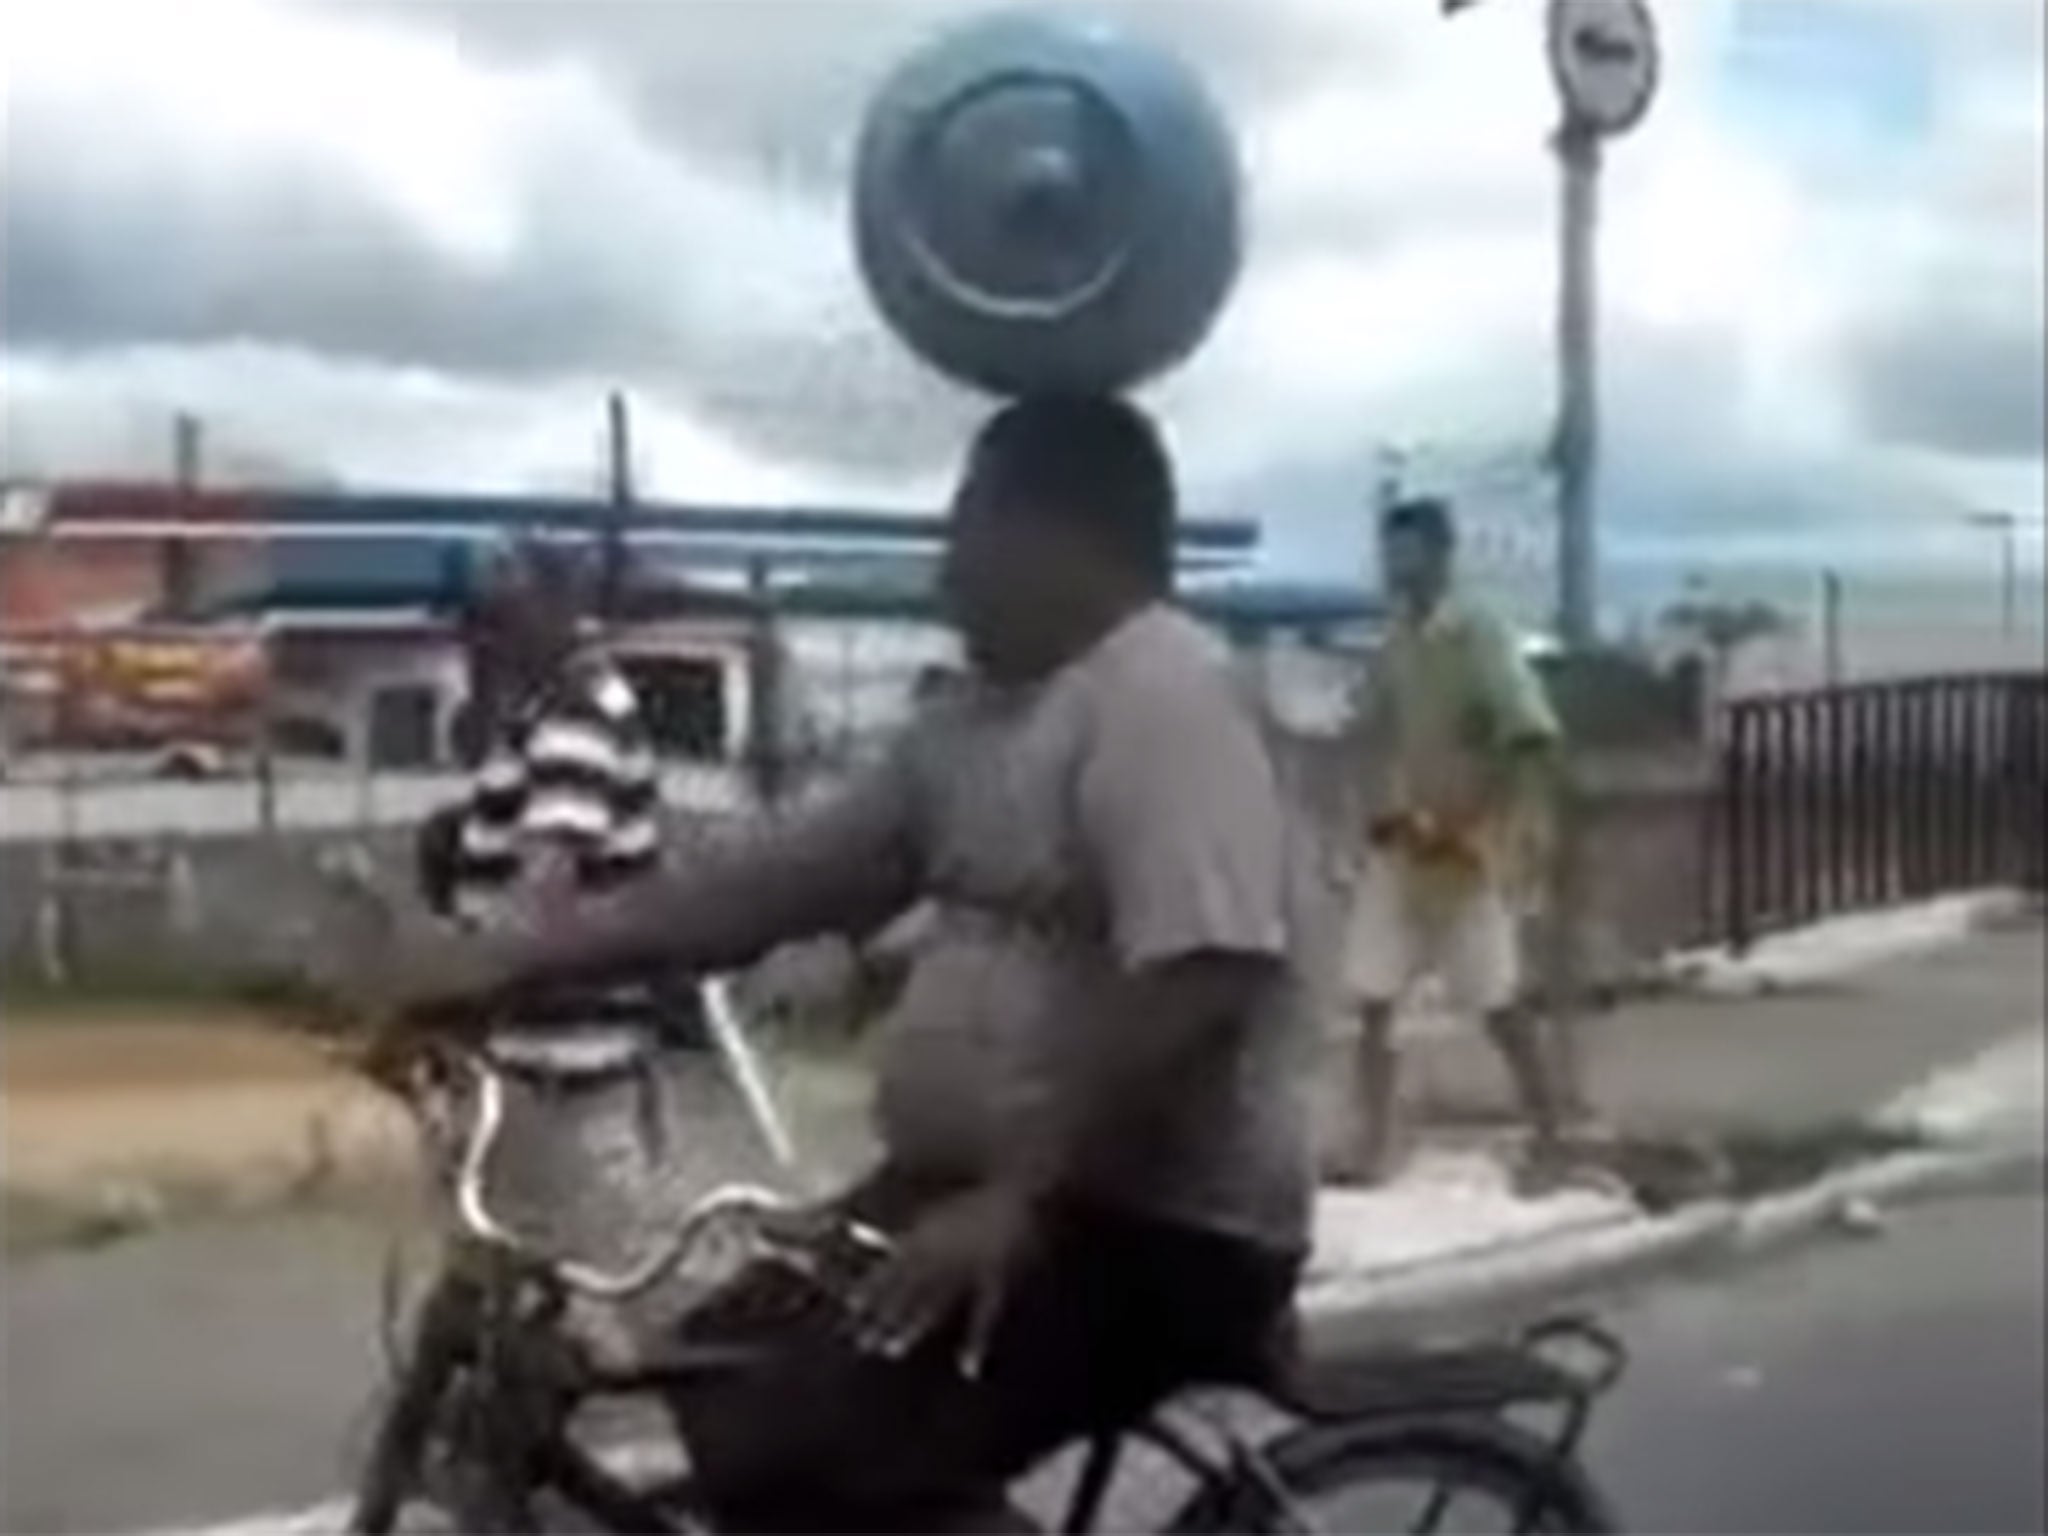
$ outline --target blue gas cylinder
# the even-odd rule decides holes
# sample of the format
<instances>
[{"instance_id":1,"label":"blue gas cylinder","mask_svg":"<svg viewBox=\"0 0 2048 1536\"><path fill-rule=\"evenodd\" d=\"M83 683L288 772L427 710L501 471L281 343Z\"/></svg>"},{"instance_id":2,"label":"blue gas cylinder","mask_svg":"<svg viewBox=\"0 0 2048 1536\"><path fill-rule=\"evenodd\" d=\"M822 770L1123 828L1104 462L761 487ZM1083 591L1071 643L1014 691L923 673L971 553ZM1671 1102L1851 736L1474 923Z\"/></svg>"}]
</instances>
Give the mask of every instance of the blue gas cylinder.
<instances>
[{"instance_id":1,"label":"blue gas cylinder","mask_svg":"<svg viewBox=\"0 0 2048 1536\"><path fill-rule=\"evenodd\" d=\"M1018 11L988 15L944 34L906 60L885 82L870 104L858 143L853 209L858 262L873 299L894 331L932 367L997 394L1122 390L1178 364L1208 333L1239 269L1242 244L1240 175L1235 148L1221 114L1201 84L1177 57L1105 22L1076 16Z\"/></svg>"}]
</instances>

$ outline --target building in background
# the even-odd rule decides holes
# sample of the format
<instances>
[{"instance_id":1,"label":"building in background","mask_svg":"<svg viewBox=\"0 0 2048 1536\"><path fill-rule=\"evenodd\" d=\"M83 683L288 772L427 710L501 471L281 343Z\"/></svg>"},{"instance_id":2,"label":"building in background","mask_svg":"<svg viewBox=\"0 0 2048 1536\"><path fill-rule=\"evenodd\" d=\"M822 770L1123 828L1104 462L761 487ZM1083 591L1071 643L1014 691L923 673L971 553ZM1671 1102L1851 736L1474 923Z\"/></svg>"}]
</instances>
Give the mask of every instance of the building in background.
<instances>
[{"instance_id":1,"label":"building in background","mask_svg":"<svg viewBox=\"0 0 2048 1536\"><path fill-rule=\"evenodd\" d=\"M263 750L375 769L442 766L458 755L465 676L453 620L466 586L469 548L514 533L624 548L627 578L603 627L638 689L666 756L688 762L732 764L855 754L898 719L917 671L956 659L936 610L931 579L944 534L937 517L836 509L765 509L615 504L600 500L250 490L193 492L163 485L68 483L9 491L0 562L7 583L0 633L87 654L91 636L125 631L158 644L199 633L224 647L260 640ZM1224 630L1255 673L1312 674L1315 654L1371 613L1360 592L1263 582L1252 572L1259 532L1250 522L1191 521L1181 528L1179 560L1189 601Z\"/></svg>"},{"instance_id":2,"label":"building in background","mask_svg":"<svg viewBox=\"0 0 2048 1536\"><path fill-rule=\"evenodd\" d=\"M262 641L247 627L200 623L176 618L174 596L189 604L216 599L250 580L258 568L256 554L248 545L225 540L172 553L165 540L140 531L84 540L44 536L53 496L46 487L9 487L0 498L0 732L9 755L36 750L149 753L168 771L200 771L208 761L252 744L267 683ZM204 493L170 492L188 503ZM89 503L98 488L80 488Z\"/></svg>"}]
</instances>

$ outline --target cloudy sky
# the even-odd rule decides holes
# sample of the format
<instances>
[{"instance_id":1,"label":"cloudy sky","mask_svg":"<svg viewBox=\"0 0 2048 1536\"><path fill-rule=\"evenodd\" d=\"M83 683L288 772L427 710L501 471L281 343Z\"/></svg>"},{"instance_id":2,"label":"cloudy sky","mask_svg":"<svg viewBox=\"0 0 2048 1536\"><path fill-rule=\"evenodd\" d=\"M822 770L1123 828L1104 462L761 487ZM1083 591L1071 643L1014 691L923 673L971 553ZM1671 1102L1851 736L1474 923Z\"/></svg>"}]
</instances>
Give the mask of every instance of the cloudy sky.
<instances>
[{"instance_id":1,"label":"cloudy sky","mask_svg":"<svg viewBox=\"0 0 2048 1536\"><path fill-rule=\"evenodd\" d=\"M664 497L925 503L984 405L926 377L863 302L846 235L845 177L862 104L876 78L963 0L1 0L5 84L4 453L8 473L157 472L167 463L171 411L200 411L224 472L441 487L562 490L596 485L604 390L619 385L634 398L642 487ZM1959 512L1984 504L2039 510L2043 483L2043 9L2038 0L1660 0L1665 86L1646 125L1609 154L1603 224L1607 550L1625 561L1981 561ZM1445 23L1434 0L1109 0L1104 8L1184 53L1228 106L1249 172L1251 248L1241 285L1208 347L1149 396L1165 417L1199 507L1261 516L1283 567L1355 560L1376 463L1388 449L1500 521L1503 557L1542 563L1541 444L1549 427L1555 176L1543 139L1555 112L1540 50L1541 0L1495 0Z\"/></svg>"}]
</instances>

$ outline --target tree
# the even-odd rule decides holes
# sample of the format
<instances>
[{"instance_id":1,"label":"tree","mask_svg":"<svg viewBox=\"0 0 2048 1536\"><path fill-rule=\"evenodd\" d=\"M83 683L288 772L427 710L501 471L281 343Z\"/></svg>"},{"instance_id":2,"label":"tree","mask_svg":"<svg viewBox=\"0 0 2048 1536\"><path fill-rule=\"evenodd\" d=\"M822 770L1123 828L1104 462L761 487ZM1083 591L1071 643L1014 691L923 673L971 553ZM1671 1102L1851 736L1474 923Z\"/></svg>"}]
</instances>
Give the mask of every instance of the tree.
<instances>
[{"instance_id":1,"label":"tree","mask_svg":"<svg viewBox=\"0 0 2048 1536\"><path fill-rule=\"evenodd\" d=\"M1724 695L1734 660L1743 648L1761 640L1779 637L1795 628L1791 617L1767 601L1718 598L1695 587L1664 610L1661 621L1663 627L1708 660L1713 698Z\"/></svg>"}]
</instances>

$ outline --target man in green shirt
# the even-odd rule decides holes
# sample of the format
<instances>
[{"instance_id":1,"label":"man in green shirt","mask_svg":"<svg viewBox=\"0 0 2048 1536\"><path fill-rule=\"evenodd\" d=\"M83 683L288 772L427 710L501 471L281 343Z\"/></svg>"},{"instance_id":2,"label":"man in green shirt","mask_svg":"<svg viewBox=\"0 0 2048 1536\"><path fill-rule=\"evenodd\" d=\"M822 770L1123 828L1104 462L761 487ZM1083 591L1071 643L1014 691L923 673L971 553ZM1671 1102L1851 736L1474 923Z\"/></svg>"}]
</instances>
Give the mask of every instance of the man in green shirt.
<instances>
[{"instance_id":1,"label":"man in green shirt","mask_svg":"<svg viewBox=\"0 0 2048 1536\"><path fill-rule=\"evenodd\" d=\"M1347 992L1363 1019L1357 1078L1363 1114L1358 1173L1369 1183L1388 1178L1396 1159L1396 1009L1414 983L1434 973L1455 1013L1479 1017L1504 1058L1533 1132L1532 1165L1554 1164L1559 1145L1559 1096L1536 1021L1519 1006L1518 924L1542 868L1549 793L1561 732L1543 689L1505 624L1453 587L1455 529L1448 506L1434 498L1399 502L1384 513L1380 533L1382 576L1392 604L1392 625L1369 678L1361 714L1367 823L1365 867L1353 907L1345 953Z\"/></svg>"}]
</instances>

